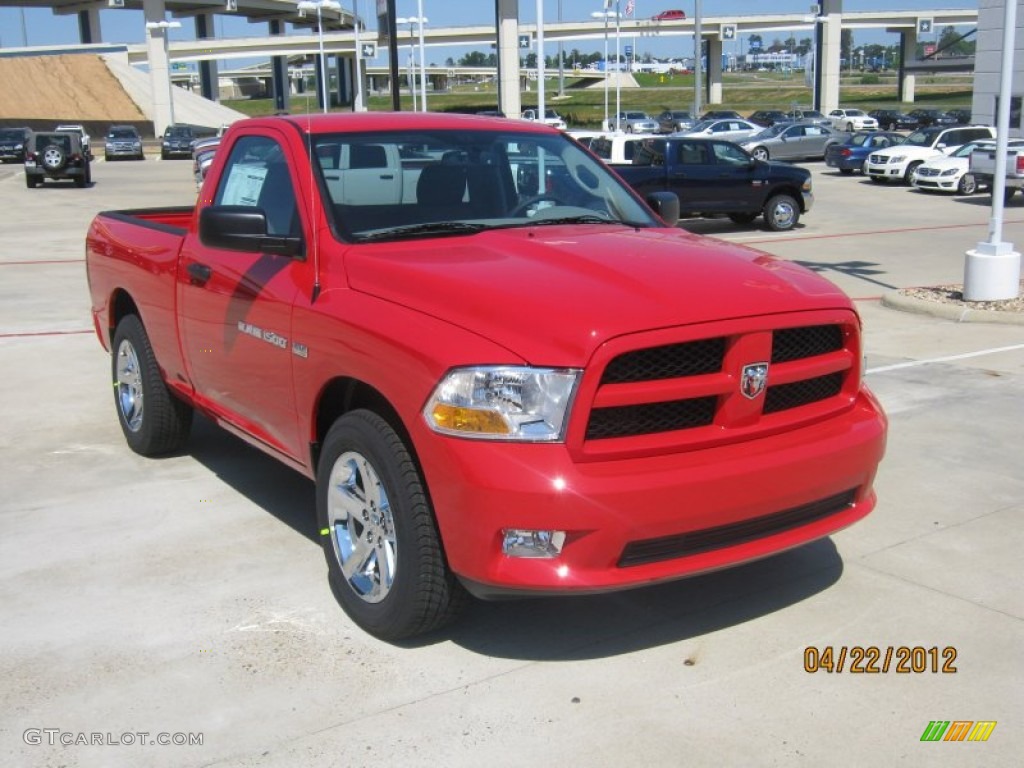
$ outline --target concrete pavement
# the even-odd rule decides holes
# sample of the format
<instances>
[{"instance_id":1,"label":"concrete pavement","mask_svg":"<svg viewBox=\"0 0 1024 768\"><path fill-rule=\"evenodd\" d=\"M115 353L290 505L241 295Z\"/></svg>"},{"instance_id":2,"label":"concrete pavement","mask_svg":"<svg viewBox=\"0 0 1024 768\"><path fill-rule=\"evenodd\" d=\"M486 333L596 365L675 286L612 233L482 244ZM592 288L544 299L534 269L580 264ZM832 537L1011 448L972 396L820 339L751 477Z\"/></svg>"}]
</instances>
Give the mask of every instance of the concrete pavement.
<instances>
[{"instance_id":1,"label":"concrete pavement","mask_svg":"<svg viewBox=\"0 0 1024 768\"><path fill-rule=\"evenodd\" d=\"M705 766L1019 765L1024 748L1024 699L1020 692L1020 660L1024 651L1024 470L1024 327L956 322L884 309L878 297L899 287L961 281L963 253L986 234L988 213L981 200L930 196L840 176L814 163L817 204L798 231L780 235L711 220L686 226L801 262L833 279L856 299L864 320L869 381L891 419L889 449L878 478L879 506L866 520L824 541L748 566L659 587L599 597L476 604L456 627L421 642L398 646L374 641L351 624L331 597L315 532L311 483L204 421L197 423L186 454L155 461L133 455L123 443L110 398L108 359L91 333L83 263L84 231L96 210L190 204L195 198L189 162L96 163L94 188L25 188L17 167L0 166L0 420L0 478L0 766ZM852 648L930 648L956 672L883 672L807 672L804 664ZM934 720L997 722L987 742L920 742ZM1024 245L1024 204L1007 208L1007 239ZM149 744L161 734L201 734L202 744Z\"/></svg>"}]
</instances>

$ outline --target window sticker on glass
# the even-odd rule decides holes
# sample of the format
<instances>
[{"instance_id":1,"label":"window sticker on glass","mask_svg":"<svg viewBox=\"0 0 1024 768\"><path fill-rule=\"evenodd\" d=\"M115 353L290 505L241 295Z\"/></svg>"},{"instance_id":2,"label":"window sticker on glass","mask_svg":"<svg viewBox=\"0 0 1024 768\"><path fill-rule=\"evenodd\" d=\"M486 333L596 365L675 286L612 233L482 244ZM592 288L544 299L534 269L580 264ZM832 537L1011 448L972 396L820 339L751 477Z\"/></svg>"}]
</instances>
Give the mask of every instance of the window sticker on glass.
<instances>
[{"instance_id":1,"label":"window sticker on glass","mask_svg":"<svg viewBox=\"0 0 1024 768\"><path fill-rule=\"evenodd\" d=\"M220 202L224 205L256 206L267 175L267 167L261 164L257 165L249 165L237 164L232 167L224 189L224 193Z\"/></svg>"}]
</instances>

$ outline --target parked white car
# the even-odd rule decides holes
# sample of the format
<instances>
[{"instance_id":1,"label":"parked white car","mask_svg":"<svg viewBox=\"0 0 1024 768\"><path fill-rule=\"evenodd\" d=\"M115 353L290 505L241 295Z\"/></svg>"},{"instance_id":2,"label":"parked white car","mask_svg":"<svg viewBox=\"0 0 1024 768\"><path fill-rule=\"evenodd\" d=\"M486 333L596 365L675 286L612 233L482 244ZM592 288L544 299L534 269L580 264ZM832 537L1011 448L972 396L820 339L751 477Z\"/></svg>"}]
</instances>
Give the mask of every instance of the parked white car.
<instances>
[{"instance_id":1,"label":"parked white car","mask_svg":"<svg viewBox=\"0 0 1024 768\"><path fill-rule=\"evenodd\" d=\"M860 109L848 109L840 108L831 111L828 115L831 121L832 127L838 130L849 132L878 129L878 121Z\"/></svg>"},{"instance_id":2,"label":"parked white car","mask_svg":"<svg viewBox=\"0 0 1024 768\"><path fill-rule=\"evenodd\" d=\"M911 180L912 185L919 190L953 193L963 195L972 195L983 186L970 170L971 156L976 149L993 150L996 145L995 140L983 140L968 143L962 146L950 155L937 157L918 166ZM1009 140L1008 148L1024 148L1024 140Z\"/></svg>"},{"instance_id":3,"label":"parked white car","mask_svg":"<svg viewBox=\"0 0 1024 768\"><path fill-rule=\"evenodd\" d=\"M996 133L994 128L986 126L950 127L931 126L913 132L904 143L872 153L864 164L865 173L873 182L880 183L891 181L900 181L910 185L915 169L923 163L934 158L952 153L965 144L974 141L995 138Z\"/></svg>"},{"instance_id":4,"label":"parked white car","mask_svg":"<svg viewBox=\"0 0 1024 768\"><path fill-rule=\"evenodd\" d=\"M700 122L690 130L671 134L675 136L681 136L720 139L735 142L741 142L763 131L763 127L746 120L738 119L713 119Z\"/></svg>"},{"instance_id":5,"label":"parked white car","mask_svg":"<svg viewBox=\"0 0 1024 768\"><path fill-rule=\"evenodd\" d=\"M545 108L543 123L561 130L566 130L567 125L563 118L556 113L553 109ZM530 121L538 121L539 110L535 109L527 109L522 112L522 119Z\"/></svg>"}]
</instances>

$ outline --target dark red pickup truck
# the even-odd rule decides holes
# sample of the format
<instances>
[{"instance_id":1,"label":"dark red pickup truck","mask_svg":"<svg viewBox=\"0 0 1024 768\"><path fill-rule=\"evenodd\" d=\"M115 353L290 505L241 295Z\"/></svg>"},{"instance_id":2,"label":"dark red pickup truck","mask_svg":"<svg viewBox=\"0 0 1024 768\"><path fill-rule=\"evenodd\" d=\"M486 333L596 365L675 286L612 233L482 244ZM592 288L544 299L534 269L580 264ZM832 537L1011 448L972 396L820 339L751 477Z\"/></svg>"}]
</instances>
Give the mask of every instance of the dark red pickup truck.
<instances>
[{"instance_id":1,"label":"dark red pickup truck","mask_svg":"<svg viewBox=\"0 0 1024 768\"><path fill-rule=\"evenodd\" d=\"M95 328L111 353L116 411L130 448L146 456L182 449L195 409L317 482L317 523L336 597L355 622L380 638L395 639L435 629L455 615L467 596L574 594L634 587L746 562L829 535L868 514L876 502L872 482L884 449L886 418L862 381L861 323L849 299L830 282L794 264L675 229L672 195L652 195L657 214L595 158L556 130L520 121L465 116L371 114L278 117L237 122L225 136L194 211L177 209L101 213L89 229L87 262Z\"/></svg>"}]
</instances>

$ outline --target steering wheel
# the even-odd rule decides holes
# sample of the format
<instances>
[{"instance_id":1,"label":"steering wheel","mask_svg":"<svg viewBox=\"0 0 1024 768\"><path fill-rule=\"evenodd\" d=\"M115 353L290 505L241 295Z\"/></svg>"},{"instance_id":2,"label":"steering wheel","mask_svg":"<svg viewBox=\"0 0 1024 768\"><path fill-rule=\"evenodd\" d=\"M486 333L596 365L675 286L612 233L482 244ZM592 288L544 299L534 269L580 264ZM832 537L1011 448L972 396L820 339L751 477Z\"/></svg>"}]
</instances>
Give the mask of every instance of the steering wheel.
<instances>
[{"instance_id":1,"label":"steering wheel","mask_svg":"<svg viewBox=\"0 0 1024 768\"><path fill-rule=\"evenodd\" d=\"M538 203L545 201L549 201L556 205L564 205L563 201L551 194L547 193L533 196L526 199L510 211L509 216L514 217L526 216L529 209Z\"/></svg>"}]
</instances>

